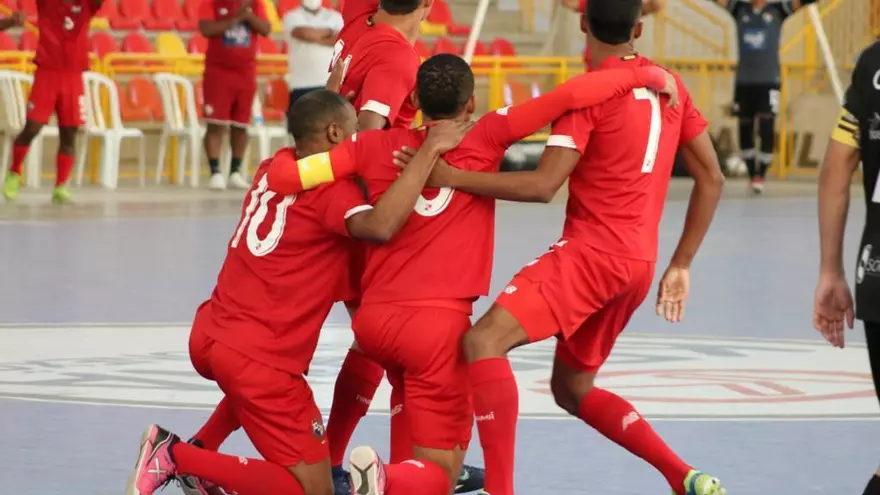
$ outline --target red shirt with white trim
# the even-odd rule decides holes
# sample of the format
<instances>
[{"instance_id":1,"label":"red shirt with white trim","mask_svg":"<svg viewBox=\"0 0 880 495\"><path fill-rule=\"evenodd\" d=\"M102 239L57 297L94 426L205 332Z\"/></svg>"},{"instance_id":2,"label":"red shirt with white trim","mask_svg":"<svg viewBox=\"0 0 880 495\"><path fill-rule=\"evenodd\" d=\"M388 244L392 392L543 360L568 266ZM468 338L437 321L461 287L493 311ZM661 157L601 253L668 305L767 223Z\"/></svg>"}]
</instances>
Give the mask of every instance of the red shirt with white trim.
<instances>
[{"instance_id":1,"label":"red shirt with white trim","mask_svg":"<svg viewBox=\"0 0 880 495\"><path fill-rule=\"evenodd\" d=\"M360 188L350 179L342 180L295 195L279 196L267 189L266 171L270 162L284 161L295 167L296 153L288 147L262 163L254 178L254 184L245 198L241 218L234 233L210 303L213 324L207 331L210 337L259 362L293 374L305 374L316 348L320 331L334 302L352 298L349 265L354 241L348 234L344 220L351 215L370 208Z\"/></svg>"},{"instance_id":2,"label":"red shirt with white trim","mask_svg":"<svg viewBox=\"0 0 880 495\"><path fill-rule=\"evenodd\" d=\"M235 23L221 35L208 38L208 45L205 55L205 67L252 73L256 70L257 42L259 36L246 21ZM235 16L243 0L203 0L199 10L199 20L223 20ZM262 0L254 0L251 5L254 14L258 17L265 20L266 16Z\"/></svg>"},{"instance_id":3,"label":"red shirt with white trim","mask_svg":"<svg viewBox=\"0 0 880 495\"><path fill-rule=\"evenodd\" d=\"M346 64L340 93L344 95L354 92L353 104L357 112L369 110L386 118L390 128L409 128L417 111L410 97L415 88L416 76L421 60L413 45L398 31L386 25L373 23L371 18L378 8L378 1L348 0L343 9L344 26L338 37L331 67L338 63Z\"/></svg>"},{"instance_id":4,"label":"red shirt with white trim","mask_svg":"<svg viewBox=\"0 0 880 495\"><path fill-rule=\"evenodd\" d=\"M368 244L366 269L362 280L363 304L388 302L421 305L441 305L470 313L472 302L489 291L494 247L495 199L472 195L449 188L426 188L404 226L389 243L378 245ZM425 139L426 131L421 128L362 132L340 145L349 148L333 155L355 160L358 173L367 183L371 203L375 204L396 179L401 171L389 160L393 151L405 145L417 149ZM516 141L509 128L503 109L485 115L468 133L457 148L444 155L446 162L460 169L483 172L497 171L507 148Z\"/></svg>"},{"instance_id":5,"label":"red shirt with white trim","mask_svg":"<svg viewBox=\"0 0 880 495\"><path fill-rule=\"evenodd\" d=\"M89 69L89 45L88 36L90 23L96 12L95 7L91 0L37 0L39 40L34 64L43 69L82 72Z\"/></svg>"},{"instance_id":6,"label":"red shirt with white trim","mask_svg":"<svg viewBox=\"0 0 880 495\"><path fill-rule=\"evenodd\" d=\"M554 123L547 145L574 149L583 155L569 179L569 196L562 238L576 239L601 251L627 258L650 261L656 261L659 223L662 213L677 149L696 137L707 128L707 122L697 109L678 75L679 104L674 107L667 107L668 98L644 88L635 89L632 93L586 109L570 112ZM608 58L597 69L657 65L646 58L634 55L621 58Z\"/></svg>"}]
</instances>

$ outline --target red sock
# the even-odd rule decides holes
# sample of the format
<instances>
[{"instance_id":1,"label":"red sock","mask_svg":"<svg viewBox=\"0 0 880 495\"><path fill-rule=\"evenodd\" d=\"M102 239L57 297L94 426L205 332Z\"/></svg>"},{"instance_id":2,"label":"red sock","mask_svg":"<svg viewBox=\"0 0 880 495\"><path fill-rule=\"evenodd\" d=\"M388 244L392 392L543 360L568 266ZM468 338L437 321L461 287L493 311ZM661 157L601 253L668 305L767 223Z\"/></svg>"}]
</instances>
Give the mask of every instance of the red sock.
<instances>
[{"instance_id":1,"label":"red sock","mask_svg":"<svg viewBox=\"0 0 880 495\"><path fill-rule=\"evenodd\" d=\"M628 401L604 389L594 387L585 397L579 408L579 417L585 422L607 438L654 466L667 480L672 488L677 491L682 490L684 481L691 468L676 455L646 421L640 415Z\"/></svg>"},{"instance_id":2,"label":"red sock","mask_svg":"<svg viewBox=\"0 0 880 495\"><path fill-rule=\"evenodd\" d=\"M67 183L74 165L74 156L65 154L59 153L56 156L56 165L57 169L56 182L56 187Z\"/></svg>"},{"instance_id":3,"label":"red sock","mask_svg":"<svg viewBox=\"0 0 880 495\"><path fill-rule=\"evenodd\" d=\"M217 484L227 492L235 492L239 495L304 495L304 490L292 473L282 466L261 460L221 454L180 442L173 445L171 452L178 469L178 473L192 475Z\"/></svg>"},{"instance_id":4,"label":"red sock","mask_svg":"<svg viewBox=\"0 0 880 495\"><path fill-rule=\"evenodd\" d=\"M25 159L28 153L30 146L28 145L17 145L17 144L13 146L11 169L9 171L18 175L22 175L22 166Z\"/></svg>"},{"instance_id":5,"label":"red sock","mask_svg":"<svg viewBox=\"0 0 880 495\"><path fill-rule=\"evenodd\" d=\"M326 429L326 435L330 452L332 466L338 466L342 464L346 449L357 425L360 420L366 413L384 374L384 369L377 363L362 353L357 351L350 350L343 363L336 381L332 403Z\"/></svg>"},{"instance_id":6,"label":"red sock","mask_svg":"<svg viewBox=\"0 0 880 495\"><path fill-rule=\"evenodd\" d=\"M452 492L451 482L446 472L439 466L429 461L409 460L399 464L390 464L385 466L386 476L385 495L409 495L418 493L420 495L447 495Z\"/></svg>"},{"instance_id":7,"label":"red sock","mask_svg":"<svg viewBox=\"0 0 880 495\"><path fill-rule=\"evenodd\" d=\"M410 427L403 402L403 392L402 387L393 387L392 391L390 404L391 408L391 423L390 464L398 464L413 458L413 445Z\"/></svg>"},{"instance_id":8,"label":"red sock","mask_svg":"<svg viewBox=\"0 0 880 495\"><path fill-rule=\"evenodd\" d=\"M212 414L202 428L194 435L193 439L201 443L202 447L208 450L217 451L225 440L236 430L241 426L229 403L228 398L224 397L217 406Z\"/></svg>"},{"instance_id":9,"label":"red sock","mask_svg":"<svg viewBox=\"0 0 880 495\"><path fill-rule=\"evenodd\" d=\"M519 400L516 382L508 360L504 358L489 358L473 362L469 368L469 375L477 427L485 461L486 471L485 491L493 495L513 495L514 484L515 442Z\"/></svg>"}]
</instances>

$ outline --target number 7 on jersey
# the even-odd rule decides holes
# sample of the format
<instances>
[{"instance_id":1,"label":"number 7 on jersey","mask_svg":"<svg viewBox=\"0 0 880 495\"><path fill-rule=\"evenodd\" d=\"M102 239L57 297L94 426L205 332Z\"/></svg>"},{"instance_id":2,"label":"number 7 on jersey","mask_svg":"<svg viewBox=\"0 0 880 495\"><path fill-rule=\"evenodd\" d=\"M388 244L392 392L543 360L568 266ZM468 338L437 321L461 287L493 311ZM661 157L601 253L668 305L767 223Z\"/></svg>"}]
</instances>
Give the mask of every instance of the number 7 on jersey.
<instances>
[{"instance_id":1,"label":"number 7 on jersey","mask_svg":"<svg viewBox=\"0 0 880 495\"><path fill-rule=\"evenodd\" d=\"M641 173L651 173L654 167L657 153L658 153L660 137L662 126L662 120L659 97L656 93L645 88L634 88L633 93L635 100L647 100L650 105L651 114L648 140L644 157L641 169Z\"/></svg>"}]
</instances>

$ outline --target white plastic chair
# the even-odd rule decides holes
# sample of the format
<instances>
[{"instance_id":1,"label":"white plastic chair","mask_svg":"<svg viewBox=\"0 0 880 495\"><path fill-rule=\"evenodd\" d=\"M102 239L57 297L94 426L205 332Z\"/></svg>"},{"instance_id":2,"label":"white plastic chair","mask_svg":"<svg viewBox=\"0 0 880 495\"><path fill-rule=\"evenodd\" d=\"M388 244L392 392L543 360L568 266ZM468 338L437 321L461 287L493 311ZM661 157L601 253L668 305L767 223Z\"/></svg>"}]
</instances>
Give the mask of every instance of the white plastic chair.
<instances>
[{"instance_id":1,"label":"white plastic chair","mask_svg":"<svg viewBox=\"0 0 880 495\"><path fill-rule=\"evenodd\" d=\"M13 143L16 136L25 126L28 101L28 88L33 85L33 76L21 72L5 70L0 70L0 104L3 114L0 123L0 129L3 133L2 146L0 153L0 178L5 177L10 164ZM42 169L43 149L43 137L48 136L58 136L59 131L57 126L46 125L32 142L25 164L26 186L36 188L40 186Z\"/></svg>"},{"instance_id":2,"label":"white plastic chair","mask_svg":"<svg viewBox=\"0 0 880 495\"><path fill-rule=\"evenodd\" d=\"M118 89L114 82L102 74L87 72L83 74L85 90L86 116L85 141L80 148L77 159L77 186L82 185L89 144L92 138L100 139L102 143L100 162L100 184L107 189L117 189L121 154L121 144L124 139L139 139L139 154L138 158L140 185L144 187L146 179L145 152L145 141L143 131L133 128L127 128L122 125ZM104 94L108 96L106 109L103 100Z\"/></svg>"},{"instance_id":3,"label":"white plastic chair","mask_svg":"<svg viewBox=\"0 0 880 495\"><path fill-rule=\"evenodd\" d=\"M282 140L285 144L289 143L288 133L285 127L268 125L264 124L262 105L258 95L255 95L252 111L252 117L255 123L249 127L248 132L249 136L257 140L257 150L260 162L274 155L274 151L271 146L273 140Z\"/></svg>"},{"instance_id":4,"label":"white plastic chair","mask_svg":"<svg viewBox=\"0 0 880 495\"><path fill-rule=\"evenodd\" d=\"M201 153L201 139L205 130L200 126L197 114L194 86L190 80L181 76L168 73L158 73L154 77L163 104L164 122L160 140L160 145L156 170L156 184L161 183L167 149L170 138L175 137L179 139L177 175L176 181L179 186L184 184L187 164L190 168L190 175L189 186L198 188Z\"/></svg>"}]
</instances>

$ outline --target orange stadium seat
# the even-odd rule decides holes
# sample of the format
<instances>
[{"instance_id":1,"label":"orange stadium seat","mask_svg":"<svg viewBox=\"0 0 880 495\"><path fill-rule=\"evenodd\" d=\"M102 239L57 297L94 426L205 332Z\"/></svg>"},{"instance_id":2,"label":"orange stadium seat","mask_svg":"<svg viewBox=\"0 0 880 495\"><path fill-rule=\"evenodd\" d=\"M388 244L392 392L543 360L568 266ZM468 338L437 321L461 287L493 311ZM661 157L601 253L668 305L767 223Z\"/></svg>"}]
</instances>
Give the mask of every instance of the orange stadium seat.
<instances>
[{"instance_id":1,"label":"orange stadium seat","mask_svg":"<svg viewBox=\"0 0 880 495\"><path fill-rule=\"evenodd\" d=\"M176 28L181 31L194 31L197 27L197 20L189 18L185 13L181 5L178 0L152 0L152 11L155 19L165 19L173 21Z\"/></svg>"},{"instance_id":2,"label":"orange stadium seat","mask_svg":"<svg viewBox=\"0 0 880 495\"><path fill-rule=\"evenodd\" d=\"M183 10L186 18L190 19L196 23L197 26L200 15L199 17L199 11L202 0L183 0Z\"/></svg>"},{"instance_id":3,"label":"orange stadium seat","mask_svg":"<svg viewBox=\"0 0 880 495\"><path fill-rule=\"evenodd\" d=\"M19 0L18 8L26 17L29 22L36 23L37 19L37 4L36 0Z\"/></svg>"},{"instance_id":4,"label":"orange stadium seat","mask_svg":"<svg viewBox=\"0 0 880 495\"><path fill-rule=\"evenodd\" d=\"M141 107L135 104L133 96L134 88L131 84L123 86L117 82L117 91L119 95L120 111L122 120L127 122L132 121L142 121L151 120L153 116L150 108L145 107Z\"/></svg>"},{"instance_id":5,"label":"orange stadium seat","mask_svg":"<svg viewBox=\"0 0 880 495\"><path fill-rule=\"evenodd\" d=\"M102 59L106 54L120 51L119 50L119 46L116 40L109 33L100 31L93 34L90 39L90 51Z\"/></svg>"},{"instance_id":6,"label":"orange stadium seat","mask_svg":"<svg viewBox=\"0 0 880 495\"><path fill-rule=\"evenodd\" d=\"M140 20L125 17L120 14L116 0L104 0L102 8L99 12L99 16L106 18L113 29L124 30L129 30L138 28L141 24Z\"/></svg>"},{"instance_id":7,"label":"orange stadium seat","mask_svg":"<svg viewBox=\"0 0 880 495\"><path fill-rule=\"evenodd\" d=\"M137 76L128 82L127 91L131 105L136 108L148 109L154 120L163 120L163 115L162 104L158 90L149 80Z\"/></svg>"},{"instance_id":8,"label":"orange stadium seat","mask_svg":"<svg viewBox=\"0 0 880 495\"><path fill-rule=\"evenodd\" d=\"M279 15L283 17L286 13L290 11L299 7L302 2L299 0L278 0L277 7Z\"/></svg>"},{"instance_id":9,"label":"orange stadium seat","mask_svg":"<svg viewBox=\"0 0 880 495\"><path fill-rule=\"evenodd\" d=\"M480 56L486 56L490 54L486 47L485 44L478 40L477 41L475 46L474 55L475 57ZM475 63L472 65L476 67L486 68L491 66L491 64L483 62ZM463 43L461 49L461 54L464 55L466 44L467 43Z\"/></svg>"},{"instance_id":10,"label":"orange stadium seat","mask_svg":"<svg viewBox=\"0 0 880 495\"><path fill-rule=\"evenodd\" d=\"M452 41L445 37L439 37L435 39L432 51L432 55L440 54L444 53L455 54L459 54L460 50L458 46Z\"/></svg>"},{"instance_id":11,"label":"orange stadium seat","mask_svg":"<svg viewBox=\"0 0 880 495\"><path fill-rule=\"evenodd\" d=\"M0 5L7 7L8 9L13 11L17 10L17 5L15 1L16 0L0 0Z\"/></svg>"},{"instance_id":12,"label":"orange stadium seat","mask_svg":"<svg viewBox=\"0 0 880 495\"><path fill-rule=\"evenodd\" d=\"M523 83L515 81L508 81L504 87L504 102L505 106L519 105L532 99L532 92L528 86Z\"/></svg>"},{"instance_id":13,"label":"orange stadium seat","mask_svg":"<svg viewBox=\"0 0 880 495\"><path fill-rule=\"evenodd\" d=\"M514 45L508 40L501 37L496 37L490 44L488 48L491 55L496 56L517 56ZM513 61L509 61L502 64L505 67L518 67L522 65L519 62Z\"/></svg>"},{"instance_id":14,"label":"orange stadium seat","mask_svg":"<svg viewBox=\"0 0 880 495\"><path fill-rule=\"evenodd\" d=\"M456 24L453 18L451 10L447 3L443 0L435 0L430 12L426 20L430 23L446 26L447 33L456 36L467 36L470 32L471 28L467 26Z\"/></svg>"},{"instance_id":15,"label":"orange stadium seat","mask_svg":"<svg viewBox=\"0 0 880 495\"><path fill-rule=\"evenodd\" d=\"M275 42L272 38L260 36L258 39L258 44L257 49L259 54L266 55L278 55L280 52L278 47Z\"/></svg>"},{"instance_id":16,"label":"orange stadium seat","mask_svg":"<svg viewBox=\"0 0 880 495\"><path fill-rule=\"evenodd\" d=\"M128 34L123 38L121 47L123 52L132 53L153 53L153 48L150 43L144 35L138 32L133 32Z\"/></svg>"},{"instance_id":17,"label":"orange stadium seat","mask_svg":"<svg viewBox=\"0 0 880 495\"><path fill-rule=\"evenodd\" d=\"M32 31L26 30L21 34L19 41L19 46L18 48L22 51L35 52L37 48L38 44L38 34Z\"/></svg>"},{"instance_id":18,"label":"orange stadium seat","mask_svg":"<svg viewBox=\"0 0 880 495\"><path fill-rule=\"evenodd\" d=\"M207 49L208 44L208 40L199 33L196 33L192 35L187 43L187 51L191 54L204 54Z\"/></svg>"},{"instance_id":19,"label":"orange stadium seat","mask_svg":"<svg viewBox=\"0 0 880 495\"><path fill-rule=\"evenodd\" d=\"M263 111L265 120L270 121L281 121L285 119L286 114L289 104L289 91L286 83L283 78L277 78L269 80L264 88Z\"/></svg>"},{"instance_id":20,"label":"orange stadium seat","mask_svg":"<svg viewBox=\"0 0 880 495\"><path fill-rule=\"evenodd\" d=\"M149 3L145 0L121 0L119 7L121 14L128 18L140 21L144 28L148 30L169 30L174 28L174 21L170 19L158 19L153 17Z\"/></svg>"},{"instance_id":21,"label":"orange stadium seat","mask_svg":"<svg viewBox=\"0 0 880 495\"><path fill-rule=\"evenodd\" d=\"M414 46L415 49L422 59L428 59L431 55L431 50L425 42L420 38L418 38Z\"/></svg>"}]
</instances>

